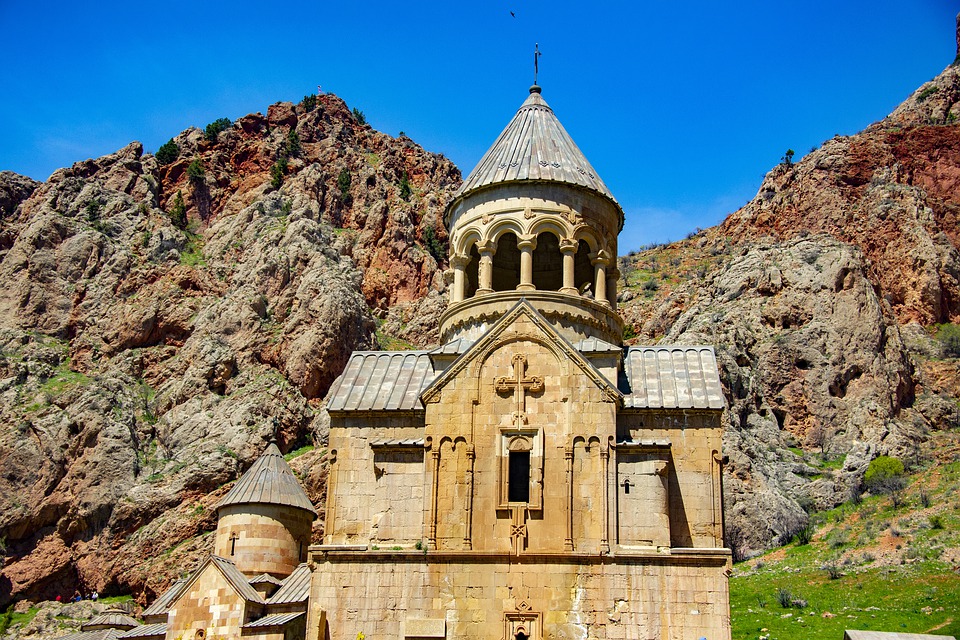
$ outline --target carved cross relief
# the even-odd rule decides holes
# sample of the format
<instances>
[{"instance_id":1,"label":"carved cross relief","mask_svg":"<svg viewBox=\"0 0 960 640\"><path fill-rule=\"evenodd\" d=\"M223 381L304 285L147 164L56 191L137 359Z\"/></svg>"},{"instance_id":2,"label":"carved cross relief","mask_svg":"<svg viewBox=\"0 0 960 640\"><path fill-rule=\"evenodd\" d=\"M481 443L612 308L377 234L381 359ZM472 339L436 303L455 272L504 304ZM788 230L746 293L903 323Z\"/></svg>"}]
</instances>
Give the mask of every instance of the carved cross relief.
<instances>
[{"instance_id":1,"label":"carved cross relief","mask_svg":"<svg viewBox=\"0 0 960 640\"><path fill-rule=\"evenodd\" d=\"M539 376L526 377L527 361L526 356L521 353L515 353L512 359L514 374L513 378L502 376L495 378L495 390L500 393L514 391L517 399L517 409L513 418L514 424L519 428L528 422L525 410L526 391L535 392L543 391L544 385L543 378Z\"/></svg>"}]
</instances>

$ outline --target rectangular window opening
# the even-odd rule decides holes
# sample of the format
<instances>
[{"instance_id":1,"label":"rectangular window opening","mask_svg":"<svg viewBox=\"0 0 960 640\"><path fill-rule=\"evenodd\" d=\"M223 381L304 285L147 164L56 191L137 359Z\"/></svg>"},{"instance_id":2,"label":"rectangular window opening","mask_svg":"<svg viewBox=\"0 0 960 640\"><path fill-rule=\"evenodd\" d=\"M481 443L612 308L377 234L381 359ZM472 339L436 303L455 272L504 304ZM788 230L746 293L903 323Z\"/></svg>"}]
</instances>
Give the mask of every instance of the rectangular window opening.
<instances>
[{"instance_id":1,"label":"rectangular window opening","mask_svg":"<svg viewBox=\"0 0 960 640\"><path fill-rule=\"evenodd\" d=\"M509 502L529 502L530 496L530 451L511 451L509 454L509 474L508 497Z\"/></svg>"}]
</instances>

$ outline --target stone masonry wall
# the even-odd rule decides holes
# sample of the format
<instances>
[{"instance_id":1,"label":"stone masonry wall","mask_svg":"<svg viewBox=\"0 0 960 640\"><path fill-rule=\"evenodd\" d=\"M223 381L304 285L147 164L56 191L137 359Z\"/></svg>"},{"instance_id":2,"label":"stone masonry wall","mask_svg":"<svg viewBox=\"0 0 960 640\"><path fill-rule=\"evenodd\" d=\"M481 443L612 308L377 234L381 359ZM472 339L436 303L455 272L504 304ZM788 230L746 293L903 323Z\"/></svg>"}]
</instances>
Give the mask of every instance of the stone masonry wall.
<instances>
[{"instance_id":1,"label":"stone masonry wall","mask_svg":"<svg viewBox=\"0 0 960 640\"><path fill-rule=\"evenodd\" d=\"M359 632L379 640L398 640L408 637L423 637L423 629L431 629L430 636L466 640L501 640L512 637L515 624L525 624L531 640L684 640L705 637L715 640L729 640L729 607L725 555L708 555L680 560L663 556L628 557L531 558L407 553L391 555L373 552L315 554L312 559L316 562L306 640L354 640Z\"/></svg>"}]
</instances>

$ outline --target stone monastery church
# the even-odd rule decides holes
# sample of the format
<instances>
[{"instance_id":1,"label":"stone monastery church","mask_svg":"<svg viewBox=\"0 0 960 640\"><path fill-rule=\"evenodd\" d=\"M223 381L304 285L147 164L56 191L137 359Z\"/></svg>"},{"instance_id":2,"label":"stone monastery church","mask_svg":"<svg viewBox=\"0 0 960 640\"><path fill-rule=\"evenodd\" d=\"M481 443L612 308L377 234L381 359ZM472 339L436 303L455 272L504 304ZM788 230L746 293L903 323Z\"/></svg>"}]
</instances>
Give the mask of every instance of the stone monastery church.
<instances>
[{"instance_id":1,"label":"stone monastery church","mask_svg":"<svg viewBox=\"0 0 960 640\"><path fill-rule=\"evenodd\" d=\"M214 554L186 580L177 583L144 612L145 624L119 633L119 637L174 640L253 639L274 640L608 640L730 640L728 577L732 555L724 546L721 491L721 415L725 405L712 346L623 347L616 291L617 236L623 225L623 210L533 85L523 105L460 188L444 214L450 237L449 305L440 322L441 346L429 351L355 352L328 395L330 468L323 545L308 546L316 512L273 442L219 504Z\"/></svg>"}]
</instances>

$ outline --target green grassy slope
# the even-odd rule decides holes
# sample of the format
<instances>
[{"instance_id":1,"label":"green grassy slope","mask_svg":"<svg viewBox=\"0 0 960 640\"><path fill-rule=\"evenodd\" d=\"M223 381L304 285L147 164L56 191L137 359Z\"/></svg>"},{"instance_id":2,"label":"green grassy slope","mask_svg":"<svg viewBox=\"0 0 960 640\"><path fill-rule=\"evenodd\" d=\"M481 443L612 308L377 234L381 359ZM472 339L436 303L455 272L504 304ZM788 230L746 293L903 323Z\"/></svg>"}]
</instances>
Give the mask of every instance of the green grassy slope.
<instances>
[{"instance_id":1,"label":"green grassy slope","mask_svg":"<svg viewBox=\"0 0 960 640\"><path fill-rule=\"evenodd\" d=\"M960 636L960 440L960 434L955 430L938 434L933 444L937 453L930 463L914 471L905 490L895 500L889 495L867 497L860 504L849 503L829 511L812 515L816 530L808 544L797 541L735 566L730 582L733 631L734 639L793 640L841 640L845 628Z\"/></svg>"}]
</instances>

